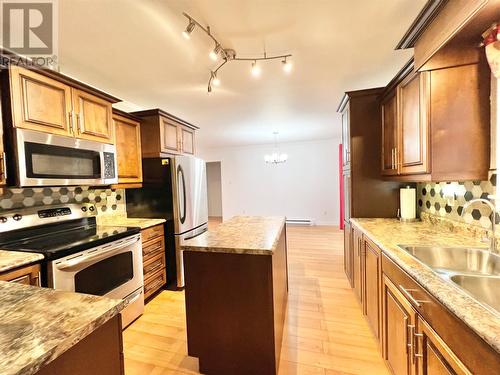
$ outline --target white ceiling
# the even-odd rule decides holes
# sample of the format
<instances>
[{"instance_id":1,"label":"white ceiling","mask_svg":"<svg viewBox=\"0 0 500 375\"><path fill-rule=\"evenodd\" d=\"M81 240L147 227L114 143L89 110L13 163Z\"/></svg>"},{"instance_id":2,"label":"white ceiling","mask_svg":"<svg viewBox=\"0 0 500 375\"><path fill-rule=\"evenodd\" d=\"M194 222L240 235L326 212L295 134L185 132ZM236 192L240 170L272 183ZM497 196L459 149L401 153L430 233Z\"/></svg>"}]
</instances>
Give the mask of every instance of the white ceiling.
<instances>
[{"instance_id":1,"label":"white ceiling","mask_svg":"<svg viewBox=\"0 0 500 375\"><path fill-rule=\"evenodd\" d=\"M59 60L61 71L119 97L126 102L117 107L127 110L161 108L201 127L198 141L205 147L268 143L273 141L273 131L279 131L281 142L333 138L340 134L339 118L335 111L344 91L385 85L411 56L411 51L394 51L394 47L427 0L139 0L59 0ZM240 57L254 56L266 50L268 54L292 53L294 67L292 75L284 75L279 61L265 63L261 77L257 80L250 75L250 62L231 62L218 73L223 85L207 94L207 83L210 71L215 65L207 56L213 45L206 35L196 29L188 42L181 35L187 24L182 11L186 11L202 23L209 24L213 32L226 47L234 48Z\"/></svg>"}]
</instances>

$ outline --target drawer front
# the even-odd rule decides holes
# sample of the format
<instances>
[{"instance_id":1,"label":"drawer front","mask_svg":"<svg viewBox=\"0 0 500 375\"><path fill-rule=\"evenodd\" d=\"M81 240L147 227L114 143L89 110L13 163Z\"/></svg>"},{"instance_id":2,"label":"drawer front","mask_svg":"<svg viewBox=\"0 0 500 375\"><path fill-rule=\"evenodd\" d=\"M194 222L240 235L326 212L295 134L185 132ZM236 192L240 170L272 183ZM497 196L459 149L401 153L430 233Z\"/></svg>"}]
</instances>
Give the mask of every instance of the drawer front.
<instances>
[{"instance_id":1,"label":"drawer front","mask_svg":"<svg viewBox=\"0 0 500 375\"><path fill-rule=\"evenodd\" d=\"M163 224L159 225L145 229L141 231L142 242L144 243L153 239L164 235L164 228Z\"/></svg>"},{"instance_id":2,"label":"drawer front","mask_svg":"<svg viewBox=\"0 0 500 375\"><path fill-rule=\"evenodd\" d=\"M152 275L147 279L146 279L144 287L144 298L146 299L149 297L161 288L166 282L166 273L165 269L162 269Z\"/></svg>"},{"instance_id":3,"label":"drawer front","mask_svg":"<svg viewBox=\"0 0 500 375\"><path fill-rule=\"evenodd\" d=\"M19 269L1 274L0 275L0 280L5 281L19 283L27 285L40 286L40 265L36 264L36 265L29 266Z\"/></svg>"},{"instance_id":4,"label":"drawer front","mask_svg":"<svg viewBox=\"0 0 500 375\"><path fill-rule=\"evenodd\" d=\"M154 239L143 244L142 252L143 254L143 262L146 263L156 255L162 252L165 253L164 237L160 237L155 239Z\"/></svg>"},{"instance_id":5,"label":"drawer front","mask_svg":"<svg viewBox=\"0 0 500 375\"><path fill-rule=\"evenodd\" d=\"M148 261L144 263L143 267L144 279L148 279L152 274L160 270L160 269L164 269L166 265L165 254L164 252L160 252L152 257Z\"/></svg>"},{"instance_id":6,"label":"drawer front","mask_svg":"<svg viewBox=\"0 0 500 375\"><path fill-rule=\"evenodd\" d=\"M474 369L476 374L488 374L488 368L500 368L500 355L480 337L415 281L403 270L384 254L382 254L382 269L384 274L391 280L425 320L437 333L464 364L468 369ZM474 347L474 351L469 349Z\"/></svg>"}]
</instances>

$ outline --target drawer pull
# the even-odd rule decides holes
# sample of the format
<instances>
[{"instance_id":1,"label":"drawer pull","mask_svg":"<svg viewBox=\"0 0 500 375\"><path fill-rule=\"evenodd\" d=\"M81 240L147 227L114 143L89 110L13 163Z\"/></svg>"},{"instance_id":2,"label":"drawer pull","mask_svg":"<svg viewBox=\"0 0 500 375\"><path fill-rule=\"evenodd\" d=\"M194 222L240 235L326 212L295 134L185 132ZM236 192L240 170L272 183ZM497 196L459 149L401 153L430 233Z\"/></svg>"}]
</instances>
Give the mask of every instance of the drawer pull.
<instances>
[{"instance_id":1,"label":"drawer pull","mask_svg":"<svg viewBox=\"0 0 500 375\"><path fill-rule=\"evenodd\" d=\"M419 300L415 299L415 298L411 293L411 292L415 292L418 290L412 289L406 289L401 285L399 285L399 287L403 294L412 302L418 307L422 307L422 304L427 302L428 301Z\"/></svg>"},{"instance_id":2,"label":"drawer pull","mask_svg":"<svg viewBox=\"0 0 500 375\"><path fill-rule=\"evenodd\" d=\"M155 264L151 265L144 269L144 273L146 274L154 271L162 267L163 266L163 262L161 260L160 262Z\"/></svg>"},{"instance_id":3,"label":"drawer pull","mask_svg":"<svg viewBox=\"0 0 500 375\"><path fill-rule=\"evenodd\" d=\"M147 293L152 290L156 289L162 286L163 284L163 279L159 279L159 280L151 284L148 284L145 289L145 293Z\"/></svg>"},{"instance_id":4,"label":"drawer pull","mask_svg":"<svg viewBox=\"0 0 500 375\"><path fill-rule=\"evenodd\" d=\"M153 253L161 249L162 249L162 245L160 242L159 246L153 247L155 248L149 248L146 252L144 249L143 254L143 255L147 255L148 254Z\"/></svg>"},{"instance_id":5,"label":"drawer pull","mask_svg":"<svg viewBox=\"0 0 500 375\"><path fill-rule=\"evenodd\" d=\"M425 357L421 354L417 353L418 349L418 337L423 337L424 335L420 333L416 333L415 327L413 327L413 362L414 364L417 360L417 358L421 358Z\"/></svg>"}]
</instances>

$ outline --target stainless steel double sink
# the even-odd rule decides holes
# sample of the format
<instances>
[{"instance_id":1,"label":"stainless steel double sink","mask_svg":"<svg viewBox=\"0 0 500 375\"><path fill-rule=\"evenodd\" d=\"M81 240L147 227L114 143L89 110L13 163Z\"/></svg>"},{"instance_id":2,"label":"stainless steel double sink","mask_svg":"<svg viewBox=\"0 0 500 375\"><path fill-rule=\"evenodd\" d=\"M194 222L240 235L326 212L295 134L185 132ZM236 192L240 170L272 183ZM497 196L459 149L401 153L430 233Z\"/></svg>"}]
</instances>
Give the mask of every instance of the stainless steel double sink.
<instances>
[{"instance_id":1,"label":"stainless steel double sink","mask_svg":"<svg viewBox=\"0 0 500 375\"><path fill-rule=\"evenodd\" d=\"M398 245L403 249L423 263L431 268L445 279L449 280L468 292L475 299L500 313L500 256L492 253L487 249L451 247L438 247L412 246Z\"/></svg>"}]
</instances>

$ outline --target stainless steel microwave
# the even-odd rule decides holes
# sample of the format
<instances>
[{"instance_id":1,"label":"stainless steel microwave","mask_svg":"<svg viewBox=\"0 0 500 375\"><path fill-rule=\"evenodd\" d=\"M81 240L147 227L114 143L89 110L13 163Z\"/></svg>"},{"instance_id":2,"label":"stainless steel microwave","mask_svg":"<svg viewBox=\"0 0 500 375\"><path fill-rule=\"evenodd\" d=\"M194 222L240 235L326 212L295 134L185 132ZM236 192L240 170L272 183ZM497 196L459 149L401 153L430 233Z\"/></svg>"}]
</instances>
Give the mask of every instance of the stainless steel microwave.
<instances>
[{"instance_id":1,"label":"stainless steel microwave","mask_svg":"<svg viewBox=\"0 0 500 375\"><path fill-rule=\"evenodd\" d=\"M16 159L11 164L14 170L9 168L9 173L15 173L9 177L9 181L15 181L15 185L20 187L85 185L94 186L114 184L118 182L117 173L116 149L114 145L33 131L22 129L15 129L14 138Z\"/></svg>"}]
</instances>

